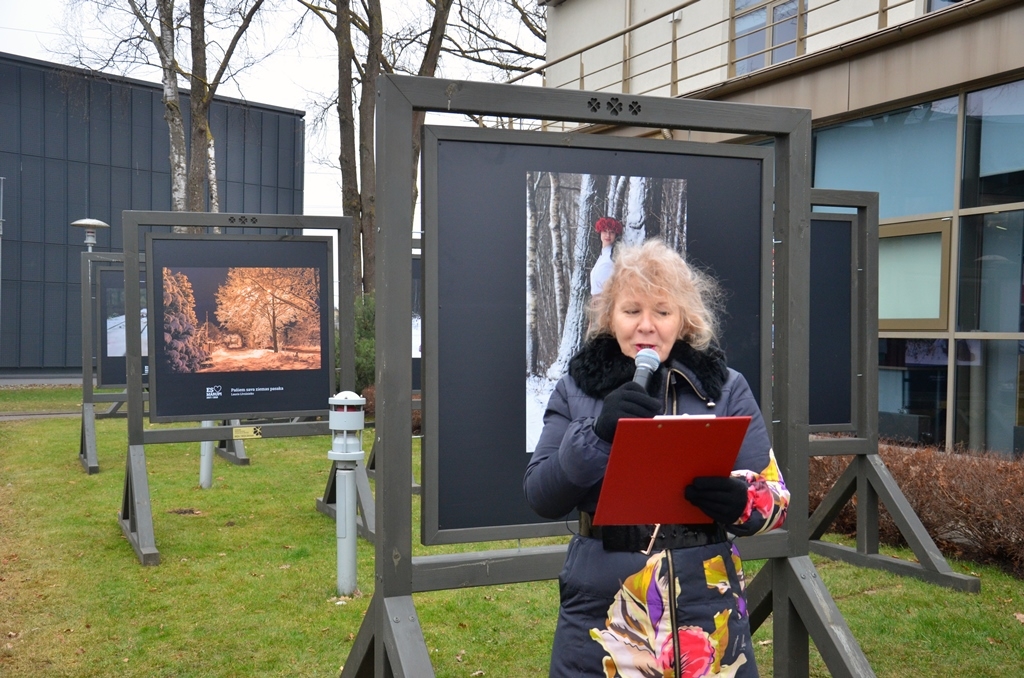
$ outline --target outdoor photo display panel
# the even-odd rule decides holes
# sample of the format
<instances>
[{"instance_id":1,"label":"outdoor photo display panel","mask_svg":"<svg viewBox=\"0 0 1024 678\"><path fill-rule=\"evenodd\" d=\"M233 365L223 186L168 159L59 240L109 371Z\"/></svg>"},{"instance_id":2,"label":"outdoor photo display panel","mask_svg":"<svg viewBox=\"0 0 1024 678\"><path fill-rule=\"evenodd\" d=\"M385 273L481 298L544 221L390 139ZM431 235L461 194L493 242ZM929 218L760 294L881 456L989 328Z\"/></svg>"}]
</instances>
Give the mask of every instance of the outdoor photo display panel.
<instances>
[{"instance_id":1,"label":"outdoor photo display panel","mask_svg":"<svg viewBox=\"0 0 1024 678\"><path fill-rule=\"evenodd\" d=\"M98 353L97 386L101 388L112 387L123 387L127 384L126 369L125 303L124 270L119 267L103 267L97 269L98 335L97 349ZM149 374L148 351L148 321L146 307L140 310L142 361L142 373L143 383L147 383ZM145 281L140 279L141 298L145 299Z\"/></svg>"},{"instance_id":2,"label":"outdoor photo display panel","mask_svg":"<svg viewBox=\"0 0 1024 678\"><path fill-rule=\"evenodd\" d=\"M749 148L727 157L700 154L695 143L684 145L693 152L679 153L682 144L633 140L628 148L618 140L605 141L609 148L574 147L556 142L524 139L556 135L520 133L514 143L469 138L473 133L430 129L425 144L436 143L436 177L436 232L427 213L426 238L436 237L437 275L437 368L438 448L436 500L439 532L544 522L528 506L522 493L522 478L539 431L547 398L587 330L584 311L592 293L590 274L603 248L594 224L600 217L613 216L624 224L623 241L636 242L660 236L720 281L727 294L722 341L731 366L744 373L757 397L761 388L762 298L760 280L767 231L762 212L765 196L763 167L770 150ZM563 230L552 240L550 214L556 210ZM554 252L554 241L561 241L561 257Z\"/></svg>"},{"instance_id":3,"label":"outdoor photo display panel","mask_svg":"<svg viewBox=\"0 0 1024 678\"><path fill-rule=\"evenodd\" d=\"M147 283L152 330L149 341L151 360L150 412L152 421L248 418L258 416L293 416L325 412L331 392L331 283L332 278L330 237L195 236L154 234L147 238Z\"/></svg>"}]
</instances>

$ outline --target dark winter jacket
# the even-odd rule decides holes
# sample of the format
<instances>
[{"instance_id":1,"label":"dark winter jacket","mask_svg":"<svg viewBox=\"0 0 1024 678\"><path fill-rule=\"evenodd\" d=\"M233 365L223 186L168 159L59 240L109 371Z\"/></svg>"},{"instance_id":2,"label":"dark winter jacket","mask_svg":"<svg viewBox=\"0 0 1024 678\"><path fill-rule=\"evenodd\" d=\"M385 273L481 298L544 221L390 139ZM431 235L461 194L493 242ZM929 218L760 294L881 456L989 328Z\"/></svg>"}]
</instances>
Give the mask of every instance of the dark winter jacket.
<instances>
[{"instance_id":1,"label":"dark winter jacket","mask_svg":"<svg viewBox=\"0 0 1024 678\"><path fill-rule=\"evenodd\" d=\"M601 540L577 535L571 540L560 579L561 605L552 654L551 676L658 676L672 667L677 639L683 664L680 675L756 676L745 605L741 564L738 553L730 542L644 553L605 550ZM524 488L529 503L538 514L552 519L569 515L574 509L594 513L611 445L594 434L593 426L607 394L633 377L635 362L622 354L615 338L605 336L590 340L570 362L569 373L559 381L549 401L539 442L525 473ZM778 527L784 520L789 497L771 449L763 419L744 376L728 368L720 350L698 351L679 341L652 380L648 391L663 398L667 414L708 414L753 417L732 473L748 483L748 504L740 518L726 529L735 536L753 534ZM642 476L637 482L637 492L643 492Z\"/></svg>"}]
</instances>

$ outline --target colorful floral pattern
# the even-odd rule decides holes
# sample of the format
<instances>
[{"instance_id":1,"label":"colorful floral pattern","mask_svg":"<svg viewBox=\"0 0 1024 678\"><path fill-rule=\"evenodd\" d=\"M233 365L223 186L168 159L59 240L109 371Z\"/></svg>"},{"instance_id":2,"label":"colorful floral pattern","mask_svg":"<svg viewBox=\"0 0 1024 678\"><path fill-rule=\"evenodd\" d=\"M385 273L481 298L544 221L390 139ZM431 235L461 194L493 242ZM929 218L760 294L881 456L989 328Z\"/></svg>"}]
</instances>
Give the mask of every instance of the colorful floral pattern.
<instances>
[{"instance_id":1,"label":"colorful floral pattern","mask_svg":"<svg viewBox=\"0 0 1024 678\"><path fill-rule=\"evenodd\" d=\"M608 653L602 663L607 678L627 678L676 677L674 670L675 649L671 627L669 584L666 551L651 556L642 570L626 579L609 609L609 616L604 629L591 629L590 634ZM714 615L715 628L712 634L697 626L679 627L674 634L680 657L680 678L700 678L706 676L734 677L737 670L747 662L741 653L731 665L723 665L724 653L729 643L729 620L733 610L725 609ZM713 578L723 595L731 589L722 558L717 557L703 563L710 587ZM719 571L725 578L724 589L719 588Z\"/></svg>"},{"instance_id":2,"label":"colorful floral pattern","mask_svg":"<svg viewBox=\"0 0 1024 678\"><path fill-rule=\"evenodd\" d=\"M745 480L748 484L748 499L747 506L737 523L741 525L754 522L755 517L763 519L763 523L755 533L765 532L780 526L785 521L790 495L780 474L773 450L769 450L769 465L759 473L745 470L734 471L732 475Z\"/></svg>"}]
</instances>

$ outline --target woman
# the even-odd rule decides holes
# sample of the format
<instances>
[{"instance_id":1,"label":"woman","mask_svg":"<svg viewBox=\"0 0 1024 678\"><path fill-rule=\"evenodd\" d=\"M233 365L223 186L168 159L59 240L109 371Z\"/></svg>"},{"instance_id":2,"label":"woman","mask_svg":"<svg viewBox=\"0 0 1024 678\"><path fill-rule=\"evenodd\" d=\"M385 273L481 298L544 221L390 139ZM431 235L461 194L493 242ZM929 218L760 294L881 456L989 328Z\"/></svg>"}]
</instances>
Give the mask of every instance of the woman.
<instances>
[{"instance_id":1,"label":"woman","mask_svg":"<svg viewBox=\"0 0 1024 678\"><path fill-rule=\"evenodd\" d=\"M740 559L727 534L748 535L773 529L784 521L789 497L775 460L761 414L744 376L726 367L723 353L716 347L715 283L687 265L683 258L657 239L621 248L603 293L592 301L589 337L550 397L539 442L525 473L524 487L528 501L538 514L555 520L579 509L580 531L569 543L565 564L559 578L561 602L550 667L550 676L756 676ZM715 521L709 525L650 526L595 526L591 524L618 419L625 417L652 417L663 413L753 417L730 478L700 478L678 491ZM645 347L656 351L662 363L645 390L633 381L636 353Z\"/></svg>"},{"instance_id":2,"label":"woman","mask_svg":"<svg viewBox=\"0 0 1024 678\"><path fill-rule=\"evenodd\" d=\"M600 294L613 269L612 254L614 244L623 231L623 225L619 220L609 217L602 217L595 222L595 230L599 235L602 245L602 250L591 271L590 277L592 297Z\"/></svg>"}]
</instances>

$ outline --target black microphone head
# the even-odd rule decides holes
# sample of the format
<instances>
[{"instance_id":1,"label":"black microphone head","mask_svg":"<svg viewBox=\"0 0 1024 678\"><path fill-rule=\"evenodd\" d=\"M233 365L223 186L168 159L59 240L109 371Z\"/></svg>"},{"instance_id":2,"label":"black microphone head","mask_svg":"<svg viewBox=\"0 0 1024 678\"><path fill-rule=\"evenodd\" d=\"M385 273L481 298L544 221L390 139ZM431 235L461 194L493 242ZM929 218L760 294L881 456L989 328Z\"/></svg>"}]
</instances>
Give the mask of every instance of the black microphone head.
<instances>
[{"instance_id":1,"label":"black microphone head","mask_svg":"<svg viewBox=\"0 0 1024 678\"><path fill-rule=\"evenodd\" d=\"M635 358L635 365L638 370L643 369L650 370L652 373L657 370L660 365L660 359L656 351L650 348L640 349Z\"/></svg>"}]
</instances>

